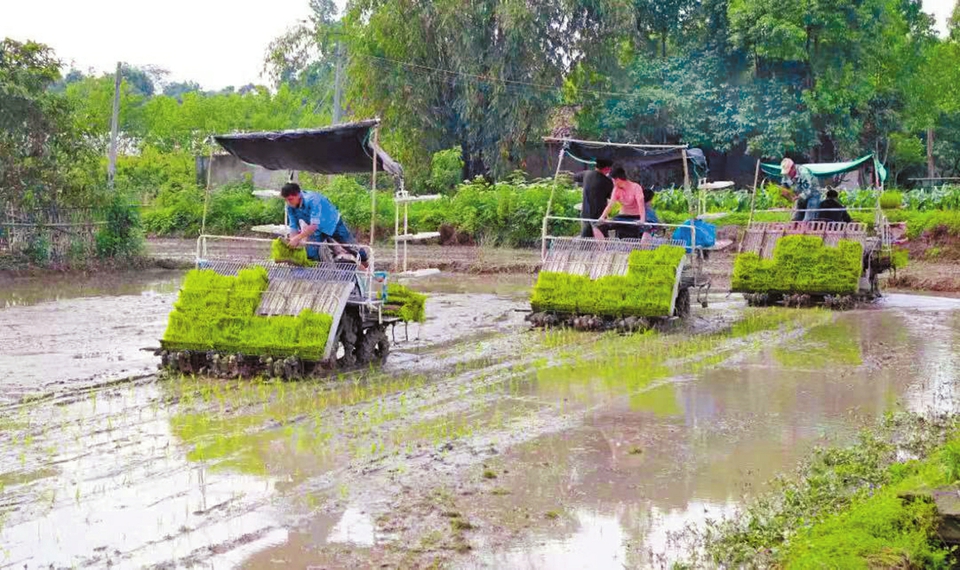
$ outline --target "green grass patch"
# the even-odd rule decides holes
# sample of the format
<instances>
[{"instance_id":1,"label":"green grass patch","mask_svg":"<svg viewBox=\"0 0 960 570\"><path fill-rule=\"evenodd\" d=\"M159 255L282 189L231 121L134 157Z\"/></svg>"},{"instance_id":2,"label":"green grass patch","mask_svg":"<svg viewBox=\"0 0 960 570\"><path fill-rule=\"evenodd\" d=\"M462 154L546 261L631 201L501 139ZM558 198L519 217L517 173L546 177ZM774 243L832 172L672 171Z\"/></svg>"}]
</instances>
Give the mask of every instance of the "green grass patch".
<instances>
[{"instance_id":1,"label":"green grass patch","mask_svg":"<svg viewBox=\"0 0 960 570\"><path fill-rule=\"evenodd\" d=\"M308 258L306 248L292 248L280 238L273 240L271 247L271 257L274 262L291 264L303 267L314 267L316 263Z\"/></svg>"},{"instance_id":2,"label":"green grass patch","mask_svg":"<svg viewBox=\"0 0 960 570\"><path fill-rule=\"evenodd\" d=\"M385 305L384 316L397 317L401 319L405 322L416 322L421 323L425 322L425 307L427 296L423 294L416 292L402 285L389 282L387 292L387 299Z\"/></svg>"},{"instance_id":3,"label":"green grass patch","mask_svg":"<svg viewBox=\"0 0 960 570\"><path fill-rule=\"evenodd\" d=\"M722 521L708 523L705 535L705 553L713 564L728 567L831 568L950 568L952 553L938 542L936 513L933 504L923 496L923 491L954 483L960 469L960 441L956 434L957 419L934 420L911 414L900 414L886 418L879 428L864 432L856 444L847 448L820 449L802 466L795 477L782 477L774 481L770 494L756 498L735 517ZM917 458L904 461L905 455Z\"/></svg>"},{"instance_id":4,"label":"green grass patch","mask_svg":"<svg viewBox=\"0 0 960 570\"><path fill-rule=\"evenodd\" d=\"M777 243L772 260L764 260L753 252L740 254L736 259L732 281L732 290L737 292L754 293L786 293L852 294L857 292L862 271L863 248L861 244L842 239L837 247L827 247L819 236L784 236Z\"/></svg>"},{"instance_id":5,"label":"green grass patch","mask_svg":"<svg viewBox=\"0 0 960 570\"><path fill-rule=\"evenodd\" d=\"M629 257L627 274L623 276L608 276L593 280L582 276L551 272L541 272L532 294L531 303L534 311L554 311L567 313L621 317L629 316L652 317L669 316L672 302L678 267L685 255L684 249L676 246L662 246L652 251L632 251Z\"/></svg>"},{"instance_id":6,"label":"green grass patch","mask_svg":"<svg viewBox=\"0 0 960 570\"><path fill-rule=\"evenodd\" d=\"M318 360L322 357L332 324L332 316L305 310L295 317L291 316L260 317L255 314L263 293L268 287L267 272L262 266L241 270L236 277L220 275L211 270L194 270L187 274L178 299L169 317L168 326L164 335L164 347L175 350L214 350L226 352L278 357L296 355L308 360Z\"/></svg>"}]
</instances>

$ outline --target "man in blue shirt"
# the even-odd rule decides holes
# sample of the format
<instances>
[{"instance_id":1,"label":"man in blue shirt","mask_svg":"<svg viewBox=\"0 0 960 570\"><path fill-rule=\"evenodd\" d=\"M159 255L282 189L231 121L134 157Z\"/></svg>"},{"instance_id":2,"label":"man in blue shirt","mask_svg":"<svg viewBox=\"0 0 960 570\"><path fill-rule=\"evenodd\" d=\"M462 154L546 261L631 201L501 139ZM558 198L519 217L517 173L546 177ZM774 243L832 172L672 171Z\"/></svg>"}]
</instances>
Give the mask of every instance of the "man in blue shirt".
<instances>
[{"instance_id":1,"label":"man in blue shirt","mask_svg":"<svg viewBox=\"0 0 960 570\"><path fill-rule=\"evenodd\" d=\"M297 183L288 183L281 188L281 195L287 203L286 210L291 233L287 241L291 247L303 247L306 242L320 243L330 241L339 244L356 244L355 239L344 223L338 210L325 196L316 192L302 191ZM307 245L306 247L308 258L315 260L320 260L319 246ZM367 252L363 249L359 249L360 260L365 267L367 261ZM347 253L342 248L334 246L338 259Z\"/></svg>"}]
</instances>

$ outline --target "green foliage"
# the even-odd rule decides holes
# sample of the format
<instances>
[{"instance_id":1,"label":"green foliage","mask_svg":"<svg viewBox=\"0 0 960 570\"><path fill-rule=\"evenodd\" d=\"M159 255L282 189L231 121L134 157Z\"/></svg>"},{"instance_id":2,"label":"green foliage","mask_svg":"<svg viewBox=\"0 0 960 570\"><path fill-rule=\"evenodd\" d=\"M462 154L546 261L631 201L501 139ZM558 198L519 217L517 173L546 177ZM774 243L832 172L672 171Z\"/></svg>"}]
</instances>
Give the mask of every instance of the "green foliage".
<instances>
[{"instance_id":1,"label":"green foliage","mask_svg":"<svg viewBox=\"0 0 960 570\"><path fill-rule=\"evenodd\" d=\"M882 209L899 209L903 204L904 199L902 193L897 191L885 191L880 197L880 204Z\"/></svg>"},{"instance_id":2,"label":"green foliage","mask_svg":"<svg viewBox=\"0 0 960 570\"><path fill-rule=\"evenodd\" d=\"M954 478L949 469L956 461L955 419L931 421L927 418L905 414L888 417L877 429L864 432L856 445L847 448L819 449L793 477L781 477L772 482L771 493L754 499L736 518L707 524L705 549L713 563L728 567L845 568L901 567L944 568L950 553L937 544L935 513L931 503L922 499L902 500L899 495L942 486ZM919 460L904 460L905 455Z\"/></svg>"},{"instance_id":3,"label":"green foliage","mask_svg":"<svg viewBox=\"0 0 960 570\"><path fill-rule=\"evenodd\" d=\"M263 293L268 287L267 271L261 266L240 270L236 277L222 276L211 270L192 270L185 278L179 297L169 318L168 326L164 335L164 346L169 349L202 350L212 349L225 352L278 357L296 355L308 360L318 360L322 357L332 324L331 316L305 310L296 317L286 316L260 317L255 314Z\"/></svg>"},{"instance_id":4,"label":"green foliage","mask_svg":"<svg viewBox=\"0 0 960 570\"><path fill-rule=\"evenodd\" d=\"M627 275L602 277L594 281L583 276L541 271L531 297L531 305L535 311L553 311L567 313L621 317L630 316L653 317L669 316L674 293L678 267L684 257L684 249L676 246L662 246L652 251L634 251L630 253Z\"/></svg>"},{"instance_id":5,"label":"green foliage","mask_svg":"<svg viewBox=\"0 0 960 570\"><path fill-rule=\"evenodd\" d=\"M422 323L426 321L425 305L428 296L416 292L402 285L394 283L388 283L387 298L385 305L384 315L399 318L406 322L415 322Z\"/></svg>"},{"instance_id":6,"label":"green foliage","mask_svg":"<svg viewBox=\"0 0 960 570\"><path fill-rule=\"evenodd\" d=\"M821 238L814 236L786 236L777 241L772 260L764 260L754 253L740 253L735 262L732 283L732 291L751 293L790 293L849 294L857 292L862 271L863 248L861 244L841 239L837 247L826 247Z\"/></svg>"},{"instance_id":7,"label":"green foliage","mask_svg":"<svg viewBox=\"0 0 960 570\"><path fill-rule=\"evenodd\" d=\"M462 149L467 180L490 172L501 176L519 165L526 143L545 133L550 114L560 97L560 82L568 69L600 53L611 53L616 43L603 41L625 25L623 5L615 2L565 1L524 2L517 0L479 0L474 2L377 0L349 2L343 21L348 50L352 56L349 68L351 97L359 115L383 117L396 130L383 142L388 150L413 171L426 171L433 151L457 146ZM557 87L553 89L531 88L530 83ZM435 67L445 68L445 73L429 73Z\"/></svg>"},{"instance_id":8,"label":"green foliage","mask_svg":"<svg viewBox=\"0 0 960 570\"><path fill-rule=\"evenodd\" d=\"M428 186L433 191L445 194L451 193L463 180L463 162L461 148L455 148L439 151L433 154L431 161L430 177Z\"/></svg>"},{"instance_id":9,"label":"green foliage","mask_svg":"<svg viewBox=\"0 0 960 570\"><path fill-rule=\"evenodd\" d=\"M896 269L902 269L908 266L909 262L909 253L907 249L901 248L894 248L891 258L892 267Z\"/></svg>"},{"instance_id":10,"label":"green foliage","mask_svg":"<svg viewBox=\"0 0 960 570\"><path fill-rule=\"evenodd\" d=\"M308 267L315 266L317 263L309 259L305 248L292 248L283 240L278 238L273 241L271 245L271 258L274 262L281 263L287 263L303 267Z\"/></svg>"},{"instance_id":11,"label":"green foliage","mask_svg":"<svg viewBox=\"0 0 960 570\"><path fill-rule=\"evenodd\" d=\"M208 233L230 235L246 231L252 226L283 222L283 201L279 199L264 201L252 195L253 187L249 182L215 188L210 194L206 227ZM183 185L176 184L162 187L153 205L143 211L143 227L145 232L154 235L175 235L196 236L200 233L206 191L195 185Z\"/></svg>"},{"instance_id":12,"label":"green foliage","mask_svg":"<svg viewBox=\"0 0 960 570\"><path fill-rule=\"evenodd\" d=\"M143 243L140 231L140 219L138 210L124 199L121 194L116 194L106 208L106 223L96 234L96 250L99 258L129 259L139 256L143 249Z\"/></svg>"},{"instance_id":13,"label":"green foliage","mask_svg":"<svg viewBox=\"0 0 960 570\"><path fill-rule=\"evenodd\" d=\"M47 90L60 78L59 63L50 47L32 42L22 43L6 38L0 44L0 205L11 205L19 207L66 206L89 205L97 195L99 188L91 177L97 161L87 142L85 126L75 121L69 102L60 95Z\"/></svg>"}]
</instances>

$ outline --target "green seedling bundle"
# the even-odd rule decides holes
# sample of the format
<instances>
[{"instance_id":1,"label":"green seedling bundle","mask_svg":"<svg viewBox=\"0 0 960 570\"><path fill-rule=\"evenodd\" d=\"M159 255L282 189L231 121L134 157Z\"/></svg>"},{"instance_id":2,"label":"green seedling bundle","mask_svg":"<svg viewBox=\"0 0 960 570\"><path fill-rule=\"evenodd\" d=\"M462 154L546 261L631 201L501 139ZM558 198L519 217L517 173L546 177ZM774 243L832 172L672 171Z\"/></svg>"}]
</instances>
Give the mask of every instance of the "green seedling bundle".
<instances>
[{"instance_id":1,"label":"green seedling bundle","mask_svg":"<svg viewBox=\"0 0 960 570\"><path fill-rule=\"evenodd\" d=\"M423 323L425 320L425 304L427 297L408 288L402 285L393 283L389 283L387 289L387 299L384 308L383 316L388 316L400 318L405 322L414 322Z\"/></svg>"},{"instance_id":2,"label":"green seedling bundle","mask_svg":"<svg viewBox=\"0 0 960 570\"><path fill-rule=\"evenodd\" d=\"M194 270L187 274L178 299L170 316L164 338L165 348L177 350L214 350L224 352L276 357L297 356L307 360L318 360L322 358L332 324L332 316L304 310L297 316L256 317L256 311L268 283L267 272L262 266L241 270L236 277L220 275L211 270Z\"/></svg>"},{"instance_id":3,"label":"green seedling bundle","mask_svg":"<svg viewBox=\"0 0 960 570\"><path fill-rule=\"evenodd\" d=\"M317 263L309 259L305 248L293 248L288 245L283 240L278 238L273 241L271 247L271 256L273 261L277 263L286 263L304 267L313 267Z\"/></svg>"},{"instance_id":4,"label":"green seedling bundle","mask_svg":"<svg viewBox=\"0 0 960 570\"><path fill-rule=\"evenodd\" d=\"M676 246L662 246L654 251L634 251L629 255L627 275L623 276L608 276L593 280L583 276L550 272L541 272L531 298L531 303L534 311L543 311L611 317L660 317L669 316L674 294L678 268L685 255L684 249Z\"/></svg>"},{"instance_id":5,"label":"green seedling bundle","mask_svg":"<svg viewBox=\"0 0 960 570\"><path fill-rule=\"evenodd\" d=\"M769 260L761 259L756 253L743 253L736 258L732 282L732 290L745 293L822 294L857 294L863 264L863 247L860 243L842 239L836 247L827 247L819 236L784 236L777 242L773 258Z\"/></svg>"}]
</instances>

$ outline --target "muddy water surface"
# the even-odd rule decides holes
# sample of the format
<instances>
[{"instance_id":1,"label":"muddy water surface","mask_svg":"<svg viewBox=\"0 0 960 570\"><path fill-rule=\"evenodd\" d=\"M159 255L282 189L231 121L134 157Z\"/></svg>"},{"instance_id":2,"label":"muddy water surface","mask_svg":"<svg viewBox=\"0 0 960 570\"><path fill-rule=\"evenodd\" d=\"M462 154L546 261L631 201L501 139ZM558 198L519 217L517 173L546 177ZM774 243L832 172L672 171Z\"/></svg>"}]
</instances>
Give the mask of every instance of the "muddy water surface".
<instances>
[{"instance_id":1,"label":"muddy water surface","mask_svg":"<svg viewBox=\"0 0 960 570\"><path fill-rule=\"evenodd\" d=\"M66 383L48 398L27 403L9 397L0 412L0 567L76 566L173 567L404 567L432 565L469 568L613 568L657 566L684 557L685 544L675 534L690 524L731 512L742 498L763 490L765 480L790 469L816 445L840 445L891 408L956 409L960 303L936 299L892 295L879 307L841 314L812 311L745 310L739 301L722 299L687 324L660 334L621 336L530 332L523 322L524 282L440 277L417 284L432 291L427 323L396 331L399 343L384 370L301 383L146 377L117 384ZM158 286L108 297L83 297L0 309L0 322L29 331L41 349L65 360L60 343L81 343L105 351L122 337L127 346L150 344L160 335L174 294ZM79 311L95 328L85 339L81 325L44 334L36 324ZM49 383L53 370L5 382L14 387ZM3 339L0 367L31 358L25 342L11 358ZM119 379L126 375L105 359L103 377Z\"/></svg>"},{"instance_id":2,"label":"muddy water surface","mask_svg":"<svg viewBox=\"0 0 960 570\"><path fill-rule=\"evenodd\" d=\"M7 279L0 282L0 402L13 402L27 396L36 396L62 390L67 391L155 371L156 360L152 353L140 350L145 347L157 346L184 272L147 270L142 272Z\"/></svg>"}]
</instances>

